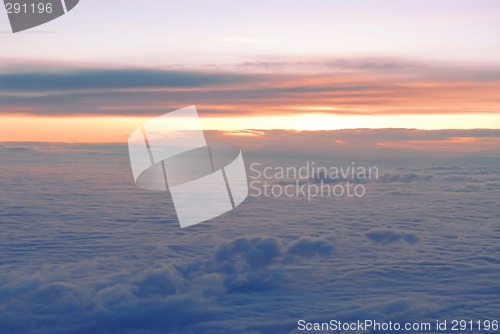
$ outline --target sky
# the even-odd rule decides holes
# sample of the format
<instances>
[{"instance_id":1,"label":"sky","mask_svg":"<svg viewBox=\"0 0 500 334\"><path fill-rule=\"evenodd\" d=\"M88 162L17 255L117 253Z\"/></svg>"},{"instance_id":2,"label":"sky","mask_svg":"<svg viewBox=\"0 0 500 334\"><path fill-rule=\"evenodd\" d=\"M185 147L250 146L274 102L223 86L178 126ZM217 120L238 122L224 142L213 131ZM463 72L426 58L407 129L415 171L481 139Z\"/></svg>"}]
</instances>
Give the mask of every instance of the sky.
<instances>
[{"instance_id":1,"label":"sky","mask_svg":"<svg viewBox=\"0 0 500 334\"><path fill-rule=\"evenodd\" d=\"M496 1L367 1L362 4L340 1L254 1L248 4L229 1L147 1L139 5L133 1L109 1L85 0L65 16L34 29L16 34L11 34L5 10L0 12L0 141L124 142L129 133L148 119L190 105L197 105L205 128L215 130L270 129L325 130L353 128L406 128L433 129L500 128L499 104L500 58L500 4Z\"/></svg>"},{"instance_id":2,"label":"sky","mask_svg":"<svg viewBox=\"0 0 500 334\"><path fill-rule=\"evenodd\" d=\"M399 322L432 322L455 319L500 320L500 281L499 212L500 192L500 1L492 0L262 1L82 0L71 12L45 25L12 35L5 11L0 9L0 328L1 334L203 334L232 333L239 334L304 333L296 328L299 318L311 322L373 320ZM127 143L129 134L149 119L196 104L208 143L233 144L240 148L250 177L250 166L296 168L310 162L325 167L375 166L379 178L330 180L319 174L298 180L273 178L269 182L276 187L325 186L330 189L348 182L367 190L363 197L250 196L229 213L181 230L170 192L141 190L134 182ZM173 127L187 130L185 120L179 117Z\"/></svg>"}]
</instances>

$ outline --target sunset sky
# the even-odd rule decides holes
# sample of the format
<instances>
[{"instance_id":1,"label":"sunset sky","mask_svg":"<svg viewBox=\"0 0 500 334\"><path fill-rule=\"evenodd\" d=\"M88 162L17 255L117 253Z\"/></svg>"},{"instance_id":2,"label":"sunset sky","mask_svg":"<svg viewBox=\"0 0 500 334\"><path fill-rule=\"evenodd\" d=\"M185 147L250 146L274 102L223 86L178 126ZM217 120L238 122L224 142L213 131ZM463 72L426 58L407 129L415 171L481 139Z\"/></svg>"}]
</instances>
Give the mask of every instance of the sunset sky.
<instances>
[{"instance_id":1,"label":"sunset sky","mask_svg":"<svg viewBox=\"0 0 500 334\"><path fill-rule=\"evenodd\" d=\"M197 104L205 129L236 131L246 129L324 130L362 128L470 129L479 128L500 129L500 3L496 1L366 1L362 7L346 1L255 1L246 5L232 1L203 2L199 1L112 1L84 0L70 13L47 24L22 33L11 34L5 10L0 12L0 141L125 142L131 131L148 119L179 108Z\"/></svg>"},{"instance_id":2,"label":"sunset sky","mask_svg":"<svg viewBox=\"0 0 500 334\"><path fill-rule=\"evenodd\" d=\"M0 13L0 334L264 334L312 332L299 326L302 321L319 324L337 321L350 326L318 331L333 333L451 333L454 319L466 319L468 333L492 333L500 311L500 0L141 0L81 0L72 10L50 22L14 35L5 8ZM191 108L157 119L165 114L195 105L202 125ZM369 320L381 327L351 327Z\"/></svg>"}]
</instances>

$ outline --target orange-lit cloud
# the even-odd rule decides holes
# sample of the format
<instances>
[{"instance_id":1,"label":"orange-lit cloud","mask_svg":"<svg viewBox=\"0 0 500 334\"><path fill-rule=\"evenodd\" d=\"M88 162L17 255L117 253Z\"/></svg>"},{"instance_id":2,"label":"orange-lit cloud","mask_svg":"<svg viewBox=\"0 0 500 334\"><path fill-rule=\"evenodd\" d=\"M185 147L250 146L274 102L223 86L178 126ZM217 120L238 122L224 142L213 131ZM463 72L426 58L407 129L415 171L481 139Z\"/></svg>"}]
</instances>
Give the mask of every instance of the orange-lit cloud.
<instances>
[{"instance_id":1,"label":"orange-lit cloud","mask_svg":"<svg viewBox=\"0 0 500 334\"><path fill-rule=\"evenodd\" d=\"M261 155L265 153L271 157L281 156L287 152L292 152L290 158L305 157L321 157L325 159L334 159L338 161L357 159L355 160L372 159L382 161L386 158L396 156L407 159L417 159L423 155L437 157L450 157L473 156L479 154L484 157L488 156L498 158L500 154L500 130L435 130L431 131L404 129L357 129L353 130L319 131L304 131L266 130L252 133L242 136L227 132L211 131L207 132L208 141L222 142L226 141L242 147L247 155Z\"/></svg>"},{"instance_id":2,"label":"orange-lit cloud","mask_svg":"<svg viewBox=\"0 0 500 334\"><path fill-rule=\"evenodd\" d=\"M462 128L500 128L500 66L469 64L441 64L389 59L347 59L290 63L284 62L248 63L211 69L186 70L116 69L92 69L36 71L0 73L0 140L28 140L67 139L63 141L121 141L134 126L145 119L196 103L206 128L222 130L265 129L321 130L355 128L408 128L431 129ZM108 129L106 134L95 129Z\"/></svg>"},{"instance_id":3,"label":"orange-lit cloud","mask_svg":"<svg viewBox=\"0 0 500 334\"><path fill-rule=\"evenodd\" d=\"M114 115L129 116L156 115L163 110L171 110L188 105L197 104L204 113L213 116L227 116L288 115L316 112L339 115L374 115L500 113L500 67L471 65L443 65L385 60L352 60L348 62L329 62L306 64L262 64L231 67L216 71L196 70L100 69L18 73L0 73L0 113L9 114L21 111L36 115Z\"/></svg>"}]
</instances>

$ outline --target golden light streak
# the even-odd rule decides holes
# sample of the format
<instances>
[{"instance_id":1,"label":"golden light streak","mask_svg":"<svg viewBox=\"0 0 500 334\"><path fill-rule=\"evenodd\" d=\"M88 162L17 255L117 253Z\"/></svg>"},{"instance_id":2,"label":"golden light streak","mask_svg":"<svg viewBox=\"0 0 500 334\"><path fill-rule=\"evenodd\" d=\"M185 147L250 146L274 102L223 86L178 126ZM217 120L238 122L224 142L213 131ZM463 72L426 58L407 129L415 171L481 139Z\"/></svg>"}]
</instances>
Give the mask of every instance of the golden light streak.
<instances>
[{"instance_id":1,"label":"golden light streak","mask_svg":"<svg viewBox=\"0 0 500 334\"><path fill-rule=\"evenodd\" d=\"M361 115L335 115L317 113L285 116L224 117L201 117L202 125L205 130L217 130L230 132L234 135L258 135L258 132L244 131L249 129L258 130L284 129L301 131L308 130L327 130L369 128L373 129L396 128L410 128L426 130L451 129L474 129L479 128L500 129L500 114L462 114L386 115L377 116ZM31 141L54 142L83 142L94 143L127 142L128 135L136 128L152 117L120 117L116 116L96 117L50 117L28 116L1 116L0 121L0 141ZM173 119L177 127L190 130L184 118ZM456 139L462 143L469 139Z\"/></svg>"}]
</instances>

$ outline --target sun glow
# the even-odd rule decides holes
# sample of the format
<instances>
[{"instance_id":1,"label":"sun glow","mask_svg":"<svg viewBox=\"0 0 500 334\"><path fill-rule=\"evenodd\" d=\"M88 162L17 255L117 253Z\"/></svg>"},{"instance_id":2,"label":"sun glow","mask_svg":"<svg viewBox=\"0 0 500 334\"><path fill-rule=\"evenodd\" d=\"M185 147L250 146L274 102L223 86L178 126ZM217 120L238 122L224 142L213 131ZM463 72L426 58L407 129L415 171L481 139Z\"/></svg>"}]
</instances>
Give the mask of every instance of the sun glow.
<instances>
[{"instance_id":1,"label":"sun glow","mask_svg":"<svg viewBox=\"0 0 500 334\"><path fill-rule=\"evenodd\" d=\"M255 136L259 134L257 130L283 129L301 131L315 131L366 128L378 129L385 128L412 128L426 130L449 129L468 129L481 128L500 129L500 114L463 114L429 115L387 115L379 116L359 115L336 115L320 113L305 114L285 116L224 117L201 117L202 126L206 130L213 130L226 131L235 136ZM139 126L153 117L121 117L117 116L71 117L10 116L1 116L0 121L0 141L31 141L54 142L84 142L95 143L126 142L129 134ZM188 130L186 120L182 118L173 120L176 126ZM462 138L457 140L464 142L468 139Z\"/></svg>"}]
</instances>

